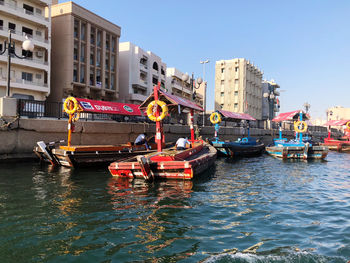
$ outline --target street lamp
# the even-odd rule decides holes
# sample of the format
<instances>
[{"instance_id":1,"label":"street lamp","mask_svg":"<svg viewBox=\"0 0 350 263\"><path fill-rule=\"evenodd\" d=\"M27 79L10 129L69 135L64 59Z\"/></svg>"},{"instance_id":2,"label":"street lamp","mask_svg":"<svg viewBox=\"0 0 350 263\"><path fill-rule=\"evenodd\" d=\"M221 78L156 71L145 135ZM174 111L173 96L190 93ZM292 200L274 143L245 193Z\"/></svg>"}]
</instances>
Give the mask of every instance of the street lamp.
<instances>
[{"instance_id":1,"label":"street lamp","mask_svg":"<svg viewBox=\"0 0 350 263\"><path fill-rule=\"evenodd\" d=\"M4 49L0 54L1 55L5 53L7 51L8 60L7 71L7 82L6 93L6 97L10 97L10 82L11 64L11 57L14 56L17 58L21 59L25 59L28 55L22 56L18 56L15 52L15 44L16 43L12 42L11 30L9 30L8 43L5 40L4 45ZM26 40L22 43L22 48L23 50L33 52L34 48L34 45L32 41L26 36Z\"/></svg>"},{"instance_id":2,"label":"street lamp","mask_svg":"<svg viewBox=\"0 0 350 263\"><path fill-rule=\"evenodd\" d=\"M200 61L200 64L203 64L203 78L204 86L203 103L203 127L205 126L205 122L206 106L206 93L207 83L205 81L205 64L209 63L211 61L207 59L208 60Z\"/></svg>"},{"instance_id":3,"label":"street lamp","mask_svg":"<svg viewBox=\"0 0 350 263\"><path fill-rule=\"evenodd\" d=\"M303 106L305 109L306 113L308 113L309 108L310 110L311 105L307 102L306 101L303 105Z\"/></svg>"}]
</instances>

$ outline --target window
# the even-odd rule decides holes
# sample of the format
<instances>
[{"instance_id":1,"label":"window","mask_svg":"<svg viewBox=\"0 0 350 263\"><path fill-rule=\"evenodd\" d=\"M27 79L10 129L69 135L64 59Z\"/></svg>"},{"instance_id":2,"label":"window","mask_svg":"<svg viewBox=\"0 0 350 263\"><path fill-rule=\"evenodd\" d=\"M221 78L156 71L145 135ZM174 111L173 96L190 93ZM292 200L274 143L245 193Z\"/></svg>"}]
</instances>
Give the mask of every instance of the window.
<instances>
[{"instance_id":1,"label":"window","mask_svg":"<svg viewBox=\"0 0 350 263\"><path fill-rule=\"evenodd\" d=\"M36 33L36 36L41 37L42 36L42 32L40 31L36 31L35 35Z\"/></svg>"},{"instance_id":2,"label":"window","mask_svg":"<svg viewBox=\"0 0 350 263\"><path fill-rule=\"evenodd\" d=\"M74 43L74 55L73 53L74 60L78 60L78 43L76 40Z\"/></svg>"},{"instance_id":3,"label":"window","mask_svg":"<svg viewBox=\"0 0 350 263\"><path fill-rule=\"evenodd\" d=\"M29 51L30 50L27 51L22 49L22 56L25 56L27 58L33 58L33 52Z\"/></svg>"},{"instance_id":4,"label":"window","mask_svg":"<svg viewBox=\"0 0 350 263\"><path fill-rule=\"evenodd\" d=\"M106 40L105 45L106 43L106 49L109 50L110 46L109 44L110 42L109 43L110 39L110 35L106 34Z\"/></svg>"},{"instance_id":5,"label":"window","mask_svg":"<svg viewBox=\"0 0 350 263\"><path fill-rule=\"evenodd\" d=\"M9 31L10 29L12 33L15 33L16 28L16 24L10 23L9 21L8 25Z\"/></svg>"},{"instance_id":6,"label":"window","mask_svg":"<svg viewBox=\"0 0 350 263\"><path fill-rule=\"evenodd\" d=\"M153 69L157 71L158 71L158 65L155 61L153 64Z\"/></svg>"},{"instance_id":7,"label":"window","mask_svg":"<svg viewBox=\"0 0 350 263\"><path fill-rule=\"evenodd\" d=\"M78 20L74 20L74 38L78 38L79 32L79 21Z\"/></svg>"},{"instance_id":8,"label":"window","mask_svg":"<svg viewBox=\"0 0 350 263\"><path fill-rule=\"evenodd\" d=\"M224 92L221 92L220 96L223 97L224 97L225 93L224 95Z\"/></svg>"},{"instance_id":9,"label":"window","mask_svg":"<svg viewBox=\"0 0 350 263\"><path fill-rule=\"evenodd\" d=\"M0 30L4 29L3 28L3 20L0 20Z\"/></svg>"},{"instance_id":10,"label":"window","mask_svg":"<svg viewBox=\"0 0 350 263\"><path fill-rule=\"evenodd\" d=\"M94 56L95 58L94 54L94 52L93 48L90 52L90 65L94 65Z\"/></svg>"},{"instance_id":11,"label":"window","mask_svg":"<svg viewBox=\"0 0 350 263\"><path fill-rule=\"evenodd\" d=\"M113 74L111 74L111 83L110 87L113 91L114 89L114 81L115 75Z\"/></svg>"},{"instance_id":12,"label":"window","mask_svg":"<svg viewBox=\"0 0 350 263\"><path fill-rule=\"evenodd\" d=\"M223 80L221 80L221 85L224 85L225 81Z\"/></svg>"},{"instance_id":13,"label":"window","mask_svg":"<svg viewBox=\"0 0 350 263\"><path fill-rule=\"evenodd\" d=\"M73 73L73 82L77 82L78 80L78 68L77 64L74 64Z\"/></svg>"},{"instance_id":14,"label":"window","mask_svg":"<svg viewBox=\"0 0 350 263\"><path fill-rule=\"evenodd\" d=\"M234 109L238 109L238 103L234 103Z\"/></svg>"},{"instance_id":15,"label":"window","mask_svg":"<svg viewBox=\"0 0 350 263\"><path fill-rule=\"evenodd\" d=\"M101 52L98 48L97 53L96 62L96 66L100 67L101 61Z\"/></svg>"},{"instance_id":16,"label":"window","mask_svg":"<svg viewBox=\"0 0 350 263\"><path fill-rule=\"evenodd\" d=\"M33 74L31 73L26 72L22 72L22 80L23 80L27 81L32 82L33 78Z\"/></svg>"},{"instance_id":17,"label":"window","mask_svg":"<svg viewBox=\"0 0 350 263\"><path fill-rule=\"evenodd\" d=\"M80 61L83 62L85 62L85 44L81 43L80 57Z\"/></svg>"},{"instance_id":18,"label":"window","mask_svg":"<svg viewBox=\"0 0 350 263\"><path fill-rule=\"evenodd\" d=\"M102 84L101 79L101 71L100 70L96 70L96 85L97 87L101 87Z\"/></svg>"},{"instance_id":19,"label":"window","mask_svg":"<svg viewBox=\"0 0 350 263\"><path fill-rule=\"evenodd\" d=\"M107 70L109 67L109 58L108 54L106 54L105 63L105 69Z\"/></svg>"},{"instance_id":20,"label":"window","mask_svg":"<svg viewBox=\"0 0 350 263\"><path fill-rule=\"evenodd\" d=\"M23 4L23 9L24 9L26 14L28 14L33 15L34 11L34 8L33 7L26 4Z\"/></svg>"},{"instance_id":21,"label":"window","mask_svg":"<svg viewBox=\"0 0 350 263\"><path fill-rule=\"evenodd\" d=\"M85 40L86 32L86 24L84 23L82 23L81 26L80 38L81 40Z\"/></svg>"},{"instance_id":22,"label":"window","mask_svg":"<svg viewBox=\"0 0 350 263\"><path fill-rule=\"evenodd\" d=\"M112 52L115 52L116 50L116 41L115 37L112 37L112 47L111 45Z\"/></svg>"},{"instance_id":23,"label":"window","mask_svg":"<svg viewBox=\"0 0 350 263\"><path fill-rule=\"evenodd\" d=\"M222 68L221 71L221 73L224 73L224 68Z\"/></svg>"},{"instance_id":24,"label":"window","mask_svg":"<svg viewBox=\"0 0 350 263\"><path fill-rule=\"evenodd\" d=\"M235 72L238 72L239 71L239 67L235 67Z\"/></svg>"},{"instance_id":25,"label":"window","mask_svg":"<svg viewBox=\"0 0 350 263\"><path fill-rule=\"evenodd\" d=\"M42 75L40 74L36 74L35 77L37 79L41 79L42 77Z\"/></svg>"},{"instance_id":26,"label":"window","mask_svg":"<svg viewBox=\"0 0 350 263\"><path fill-rule=\"evenodd\" d=\"M105 72L105 88L108 89L109 87L109 79L108 72Z\"/></svg>"},{"instance_id":27,"label":"window","mask_svg":"<svg viewBox=\"0 0 350 263\"><path fill-rule=\"evenodd\" d=\"M235 91L234 94L236 96L238 96L238 91Z\"/></svg>"},{"instance_id":28,"label":"window","mask_svg":"<svg viewBox=\"0 0 350 263\"><path fill-rule=\"evenodd\" d=\"M94 69L92 68L90 68L90 83L89 81L90 85L94 85L95 83L94 73Z\"/></svg>"},{"instance_id":29,"label":"window","mask_svg":"<svg viewBox=\"0 0 350 263\"><path fill-rule=\"evenodd\" d=\"M3 44L0 44L0 53L3 49Z\"/></svg>"},{"instance_id":30,"label":"window","mask_svg":"<svg viewBox=\"0 0 350 263\"><path fill-rule=\"evenodd\" d=\"M158 83L158 79L154 77L152 79L152 83L155 85L159 84Z\"/></svg>"},{"instance_id":31,"label":"window","mask_svg":"<svg viewBox=\"0 0 350 263\"><path fill-rule=\"evenodd\" d=\"M35 12L36 10L36 14L41 15L42 15L42 10L40 8L36 8Z\"/></svg>"},{"instance_id":32,"label":"window","mask_svg":"<svg viewBox=\"0 0 350 263\"><path fill-rule=\"evenodd\" d=\"M163 66L161 68L161 74L164 75L165 75L165 72Z\"/></svg>"},{"instance_id":33,"label":"window","mask_svg":"<svg viewBox=\"0 0 350 263\"><path fill-rule=\"evenodd\" d=\"M98 29L97 36L97 46L100 47L101 47L101 38L102 32L99 30Z\"/></svg>"},{"instance_id":34,"label":"window","mask_svg":"<svg viewBox=\"0 0 350 263\"><path fill-rule=\"evenodd\" d=\"M95 43L95 28L91 27L90 38L90 42L93 46Z\"/></svg>"},{"instance_id":35,"label":"window","mask_svg":"<svg viewBox=\"0 0 350 263\"><path fill-rule=\"evenodd\" d=\"M23 35L27 35L32 36L33 34L33 30L29 28L25 27L22 27L22 31Z\"/></svg>"},{"instance_id":36,"label":"window","mask_svg":"<svg viewBox=\"0 0 350 263\"><path fill-rule=\"evenodd\" d=\"M115 69L115 55L112 55L111 58L111 71L114 71Z\"/></svg>"},{"instance_id":37,"label":"window","mask_svg":"<svg viewBox=\"0 0 350 263\"><path fill-rule=\"evenodd\" d=\"M80 67L80 83L85 83L85 67L86 66L82 65Z\"/></svg>"},{"instance_id":38,"label":"window","mask_svg":"<svg viewBox=\"0 0 350 263\"><path fill-rule=\"evenodd\" d=\"M238 85L239 81L238 79L235 79L235 85Z\"/></svg>"}]
</instances>

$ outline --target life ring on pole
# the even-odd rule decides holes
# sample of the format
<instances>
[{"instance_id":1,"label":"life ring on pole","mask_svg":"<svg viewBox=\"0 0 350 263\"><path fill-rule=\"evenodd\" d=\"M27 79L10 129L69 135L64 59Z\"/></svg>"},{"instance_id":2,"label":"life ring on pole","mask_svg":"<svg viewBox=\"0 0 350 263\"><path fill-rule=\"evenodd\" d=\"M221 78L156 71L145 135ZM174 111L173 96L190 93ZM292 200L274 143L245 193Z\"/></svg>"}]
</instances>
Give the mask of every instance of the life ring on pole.
<instances>
[{"instance_id":1,"label":"life ring on pole","mask_svg":"<svg viewBox=\"0 0 350 263\"><path fill-rule=\"evenodd\" d=\"M346 123L346 127L349 129L350 129L350 121Z\"/></svg>"},{"instance_id":2,"label":"life ring on pole","mask_svg":"<svg viewBox=\"0 0 350 263\"><path fill-rule=\"evenodd\" d=\"M149 119L154 122L163 120L167 115L168 113L168 108L165 102L158 100L154 100L147 106L147 110L146 112ZM160 116L156 117L154 113L153 108L156 104L160 107L161 107L162 112Z\"/></svg>"},{"instance_id":3,"label":"life ring on pole","mask_svg":"<svg viewBox=\"0 0 350 263\"><path fill-rule=\"evenodd\" d=\"M307 129L308 127L306 122L304 121L298 121L294 122L294 128L296 132L300 133L304 133ZM301 124L303 127L301 130L299 127Z\"/></svg>"},{"instance_id":4,"label":"life ring on pole","mask_svg":"<svg viewBox=\"0 0 350 263\"><path fill-rule=\"evenodd\" d=\"M65 101L63 107L64 105L64 111L68 114L70 115L75 113L76 111L77 113L78 107L78 101L73 97L68 97ZM70 103L73 103L73 107L71 110L70 106Z\"/></svg>"},{"instance_id":5,"label":"life ring on pole","mask_svg":"<svg viewBox=\"0 0 350 263\"><path fill-rule=\"evenodd\" d=\"M212 124L216 124L221 122L221 115L217 112L213 112L210 116L210 121Z\"/></svg>"}]
</instances>

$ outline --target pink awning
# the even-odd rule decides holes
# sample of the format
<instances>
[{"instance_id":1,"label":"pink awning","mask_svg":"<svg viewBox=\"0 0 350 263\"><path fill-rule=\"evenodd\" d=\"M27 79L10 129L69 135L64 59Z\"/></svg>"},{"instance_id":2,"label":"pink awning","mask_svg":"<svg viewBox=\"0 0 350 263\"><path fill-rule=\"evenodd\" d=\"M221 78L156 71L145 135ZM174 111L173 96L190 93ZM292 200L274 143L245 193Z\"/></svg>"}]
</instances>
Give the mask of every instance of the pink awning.
<instances>
[{"instance_id":1,"label":"pink awning","mask_svg":"<svg viewBox=\"0 0 350 263\"><path fill-rule=\"evenodd\" d=\"M179 105L183 107L183 108L187 108L192 109L198 111L203 111L203 109L195 103L194 102L187 99L170 94L162 90L159 90L159 100L162 100L167 103L169 110L172 110L172 108L176 108L175 110L177 111L177 106ZM150 102L154 100L154 94L152 93L140 106L141 109L147 107Z\"/></svg>"},{"instance_id":2,"label":"pink awning","mask_svg":"<svg viewBox=\"0 0 350 263\"><path fill-rule=\"evenodd\" d=\"M247 120L255 121L256 119L249 115L250 114L240 113L236 113L223 110L219 110L220 114L224 115L223 116L223 117L232 119Z\"/></svg>"},{"instance_id":3,"label":"pink awning","mask_svg":"<svg viewBox=\"0 0 350 263\"><path fill-rule=\"evenodd\" d=\"M141 112L139 108L139 105L133 104L119 103L115 102L101 101L86 99L80 98L76 98L83 111L83 112L98 113L111 114L126 115L141 116Z\"/></svg>"},{"instance_id":4,"label":"pink awning","mask_svg":"<svg viewBox=\"0 0 350 263\"><path fill-rule=\"evenodd\" d=\"M295 111L284 113L282 113L275 117L272 121L277 122L285 121L289 121L293 120L298 119L300 111L301 110L295 110ZM309 119L309 115L303 112L303 120L305 120Z\"/></svg>"},{"instance_id":5,"label":"pink awning","mask_svg":"<svg viewBox=\"0 0 350 263\"><path fill-rule=\"evenodd\" d=\"M332 120L328 121L325 125L326 126L341 126L346 125L349 121L350 123L350 120Z\"/></svg>"}]
</instances>

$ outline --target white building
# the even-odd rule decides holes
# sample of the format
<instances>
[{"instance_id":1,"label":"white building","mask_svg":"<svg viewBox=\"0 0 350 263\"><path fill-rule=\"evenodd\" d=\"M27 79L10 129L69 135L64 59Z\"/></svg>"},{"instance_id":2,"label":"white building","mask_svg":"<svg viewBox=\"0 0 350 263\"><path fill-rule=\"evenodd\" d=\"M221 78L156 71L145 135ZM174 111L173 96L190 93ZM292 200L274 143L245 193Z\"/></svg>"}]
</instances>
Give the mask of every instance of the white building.
<instances>
[{"instance_id":1,"label":"white building","mask_svg":"<svg viewBox=\"0 0 350 263\"><path fill-rule=\"evenodd\" d=\"M119 44L119 58L120 64L119 75L120 76L119 83L119 100L123 102L139 104L145 100L153 90L154 85L157 85L159 81L164 89L165 88L166 78L166 64L162 62L161 58L150 51L145 51L139 47L130 42L123 42Z\"/></svg>"},{"instance_id":2,"label":"white building","mask_svg":"<svg viewBox=\"0 0 350 263\"><path fill-rule=\"evenodd\" d=\"M192 89L190 80L191 76L189 76L187 81L183 81L181 77L185 74L176 68L172 67L173 68L167 68L166 73L166 90L170 93L187 99L192 100ZM194 89L194 91L196 91L195 101L198 105L203 106L203 96L201 90L203 90L203 87L200 88L198 84L197 86L195 86L199 89ZM194 85L196 85L195 82Z\"/></svg>"},{"instance_id":3,"label":"white building","mask_svg":"<svg viewBox=\"0 0 350 263\"><path fill-rule=\"evenodd\" d=\"M22 56L27 52L22 50L22 44L26 36L32 40L35 46L34 51L26 54L30 57L25 59L21 59L14 57L11 58L11 70L10 95L14 97L39 100L45 100L50 93L50 67L51 35L51 22L50 7L53 2L57 2L57 0L0 0L0 50L3 51L5 47L4 42L8 41L9 31L11 31L12 40L15 44L15 51L17 55ZM7 50L0 58L0 97L5 96L7 83Z\"/></svg>"}]
</instances>

